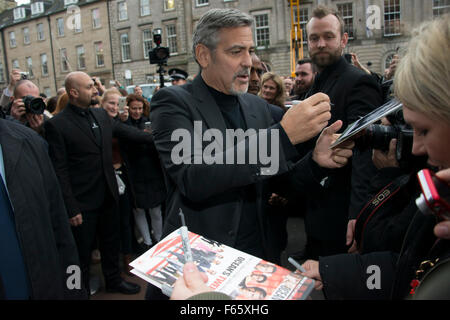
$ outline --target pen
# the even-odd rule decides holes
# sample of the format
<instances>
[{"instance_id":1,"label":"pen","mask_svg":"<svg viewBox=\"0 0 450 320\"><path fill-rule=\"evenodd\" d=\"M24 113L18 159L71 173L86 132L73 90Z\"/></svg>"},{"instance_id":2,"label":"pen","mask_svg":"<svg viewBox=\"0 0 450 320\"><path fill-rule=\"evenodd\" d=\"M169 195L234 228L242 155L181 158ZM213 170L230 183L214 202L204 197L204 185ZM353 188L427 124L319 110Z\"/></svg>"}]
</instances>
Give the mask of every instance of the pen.
<instances>
[{"instance_id":1,"label":"pen","mask_svg":"<svg viewBox=\"0 0 450 320\"><path fill-rule=\"evenodd\" d=\"M288 259L288 263L289 262L301 272L303 273L307 271L296 261L291 257L289 257Z\"/></svg>"},{"instance_id":2,"label":"pen","mask_svg":"<svg viewBox=\"0 0 450 320\"><path fill-rule=\"evenodd\" d=\"M185 262L193 262L193 258L191 250L189 238L188 233L188 229L186 225L184 215L180 207L180 211L179 214L181 218L182 226L180 229L180 233L182 241L183 249L185 257Z\"/></svg>"}]
</instances>

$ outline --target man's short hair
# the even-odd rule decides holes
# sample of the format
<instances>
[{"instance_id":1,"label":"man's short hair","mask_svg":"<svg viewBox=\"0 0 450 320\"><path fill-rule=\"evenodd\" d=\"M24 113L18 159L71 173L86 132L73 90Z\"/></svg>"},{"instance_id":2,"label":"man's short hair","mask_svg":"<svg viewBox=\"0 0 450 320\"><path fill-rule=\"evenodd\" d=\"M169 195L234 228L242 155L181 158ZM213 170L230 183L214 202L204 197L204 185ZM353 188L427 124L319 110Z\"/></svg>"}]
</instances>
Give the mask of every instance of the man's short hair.
<instances>
[{"instance_id":1,"label":"man's short hair","mask_svg":"<svg viewBox=\"0 0 450 320\"><path fill-rule=\"evenodd\" d=\"M201 17L197 24L193 34L193 44L192 49L194 58L198 64L195 52L197 45L202 44L206 46L209 50L214 51L217 47L220 40L219 35L220 30L226 28L249 27L253 25L254 21L253 17L236 9L211 9Z\"/></svg>"},{"instance_id":2,"label":"man's short hair","mask_svg":"<svg viewBox=\"0 0 450 320\"><path fill-rule=\"evenodd\" d=\"M341 36L343 36L345 32L345 24L343 19L339 12L332 8L326 6L320 5L313 10L312 15L308 23L310 22L312 18L322 19L323 18L331 14L335 16L338 20L340 24L340 28Z\"/></svg>"},{"instance_id":3,"label":"man's short hair","mask_svg":"<svg viewBox=\"0 0 450 320\"><path fill-rule=\"evenodd\" d=\"M33 82L27 79L22 79L17 82L16 83L13 90L13 96L16 98L21 98L23 97L18 97L16 96L18 88L22 86L22 85L26 85L27 87L32 88L37 87Z\"/></svg>"},{"instance_id":4,"label":"man's short hair","mask_svg":"<svg viewBox=\"0 0 450 320\"><path fill-rule=\"evenodd\" d=\"M297 65L302 65L308 63L312 66L311 67L313 73L317 73L318 71L316 66L311 59L302 59L297 62Z\"/></svg>"}]
</instances>

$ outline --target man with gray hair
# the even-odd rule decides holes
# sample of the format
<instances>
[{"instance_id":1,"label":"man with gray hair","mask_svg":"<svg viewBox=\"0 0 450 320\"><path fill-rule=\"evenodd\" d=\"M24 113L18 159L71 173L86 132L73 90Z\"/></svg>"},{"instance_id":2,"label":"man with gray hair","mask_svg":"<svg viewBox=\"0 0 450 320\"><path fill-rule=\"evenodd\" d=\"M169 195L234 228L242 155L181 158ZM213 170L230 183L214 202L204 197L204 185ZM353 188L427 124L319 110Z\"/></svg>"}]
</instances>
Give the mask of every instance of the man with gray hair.
<instances>
[{"instance_id":1,"label":"man with gray hair","mask_svg":"<svg viewBox=\"0 0 450 320\"><path fill-rule=\"evenodd\" d=\"M296 168L292 174L305 177L304 182L322 171L319 165L326 167L340 167L346 163L350 150L329 150L332 134L339 126L340 122L325 130L315 151L311 153L297 165L290 161L297 155L294 145L309 139L321 132L330 118L328 97L323 94L316 95L289 110L279 124L274 124L267 103L263 99L247 93L255 47L252 35L253 17L234 9L212 9L203 15L199 21L193 36L193 54L200 67L200 72L191 83L180 86L172 86L158 92L152 99L152 126L155 143L165 171L168 190L166 223L163 232L163 237L181 226L179 214L180 207L186 218L187 225L191 231L256 256L274 260L274 255L267 237L268 227L265 205L268 199L268 177ZM278 162L274 170L266 168L267 164L261 156L261 150L269 150ZM179 150L180 145L184 145L182 156L174 157L175 150ZM212 162L204 157L213 146ZM190 141L176 139L178 132ZM261 148L255 153L255 146ZM194 151L188 149L194 145Z\"/></svg>"}]
</instances>

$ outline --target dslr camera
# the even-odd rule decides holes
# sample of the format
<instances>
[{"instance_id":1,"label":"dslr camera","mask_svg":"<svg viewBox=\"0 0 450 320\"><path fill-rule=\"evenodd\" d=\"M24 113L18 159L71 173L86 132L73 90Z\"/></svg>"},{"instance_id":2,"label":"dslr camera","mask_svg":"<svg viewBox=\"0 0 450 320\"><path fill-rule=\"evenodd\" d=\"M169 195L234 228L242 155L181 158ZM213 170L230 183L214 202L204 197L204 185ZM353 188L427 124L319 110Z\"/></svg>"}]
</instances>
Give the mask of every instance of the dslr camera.
<instances>
[{"instance_id":1,"label":"dslr camera","mask_svg":"<svg viewBox=\"0 0 450 320\"><path fill-rule=\"evenodd\" d=\"M360 137L355 141L357 148L363 150L369 148L377 149L388 152L391 139L397 139L396 158L401 168L407 168L412 164L416 162L418 157L412 155L413 137L413 129L405 122L402 111L401 109L396 112L386 116L392 126L387 126L380 124L372 124L365 129L365 134Z\"/></svg>"},{"instance_id":2,"label":"dslr camera","mask_svg":"<svg viewBox=\"0 0 450 320\"><path fill-rule=\"evenodd\" d=\"M37 114L43 114L44 111L46 107L45 103L42 98L38 97L34 97L29 95L24 97L23 96L22 100L25 106L26 112L26 113Z\"/></svg>"}]
</instances>

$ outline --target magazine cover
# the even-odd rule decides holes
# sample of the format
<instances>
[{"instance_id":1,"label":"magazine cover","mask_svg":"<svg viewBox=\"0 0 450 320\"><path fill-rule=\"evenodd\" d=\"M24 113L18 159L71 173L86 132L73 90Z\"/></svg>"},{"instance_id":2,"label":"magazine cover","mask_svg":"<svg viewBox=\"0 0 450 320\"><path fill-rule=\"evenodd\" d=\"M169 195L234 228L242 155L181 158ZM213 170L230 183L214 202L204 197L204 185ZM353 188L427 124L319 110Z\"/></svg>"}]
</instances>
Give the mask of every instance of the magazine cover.
<instances>
[{"instance_id":1,"label":"magazine cover","mask_svg":"<svg viewBox=\"0 0 450 320\"><path fill-rule=\"evenodd\" d=\"M189 240L194 261L200 271L205 272L208 277L207 285L214 290L224 293L237 300L302 300L306 299L314 287L314 280L297 274L277 265L224 245L191 232L189 232ZM179 228L166 237L152 248L129 264L134 268L131 272L154 285L160 288L165 284L171 287L182 274L185 261L182 243Z\"/></svg>"}]
</instances>

